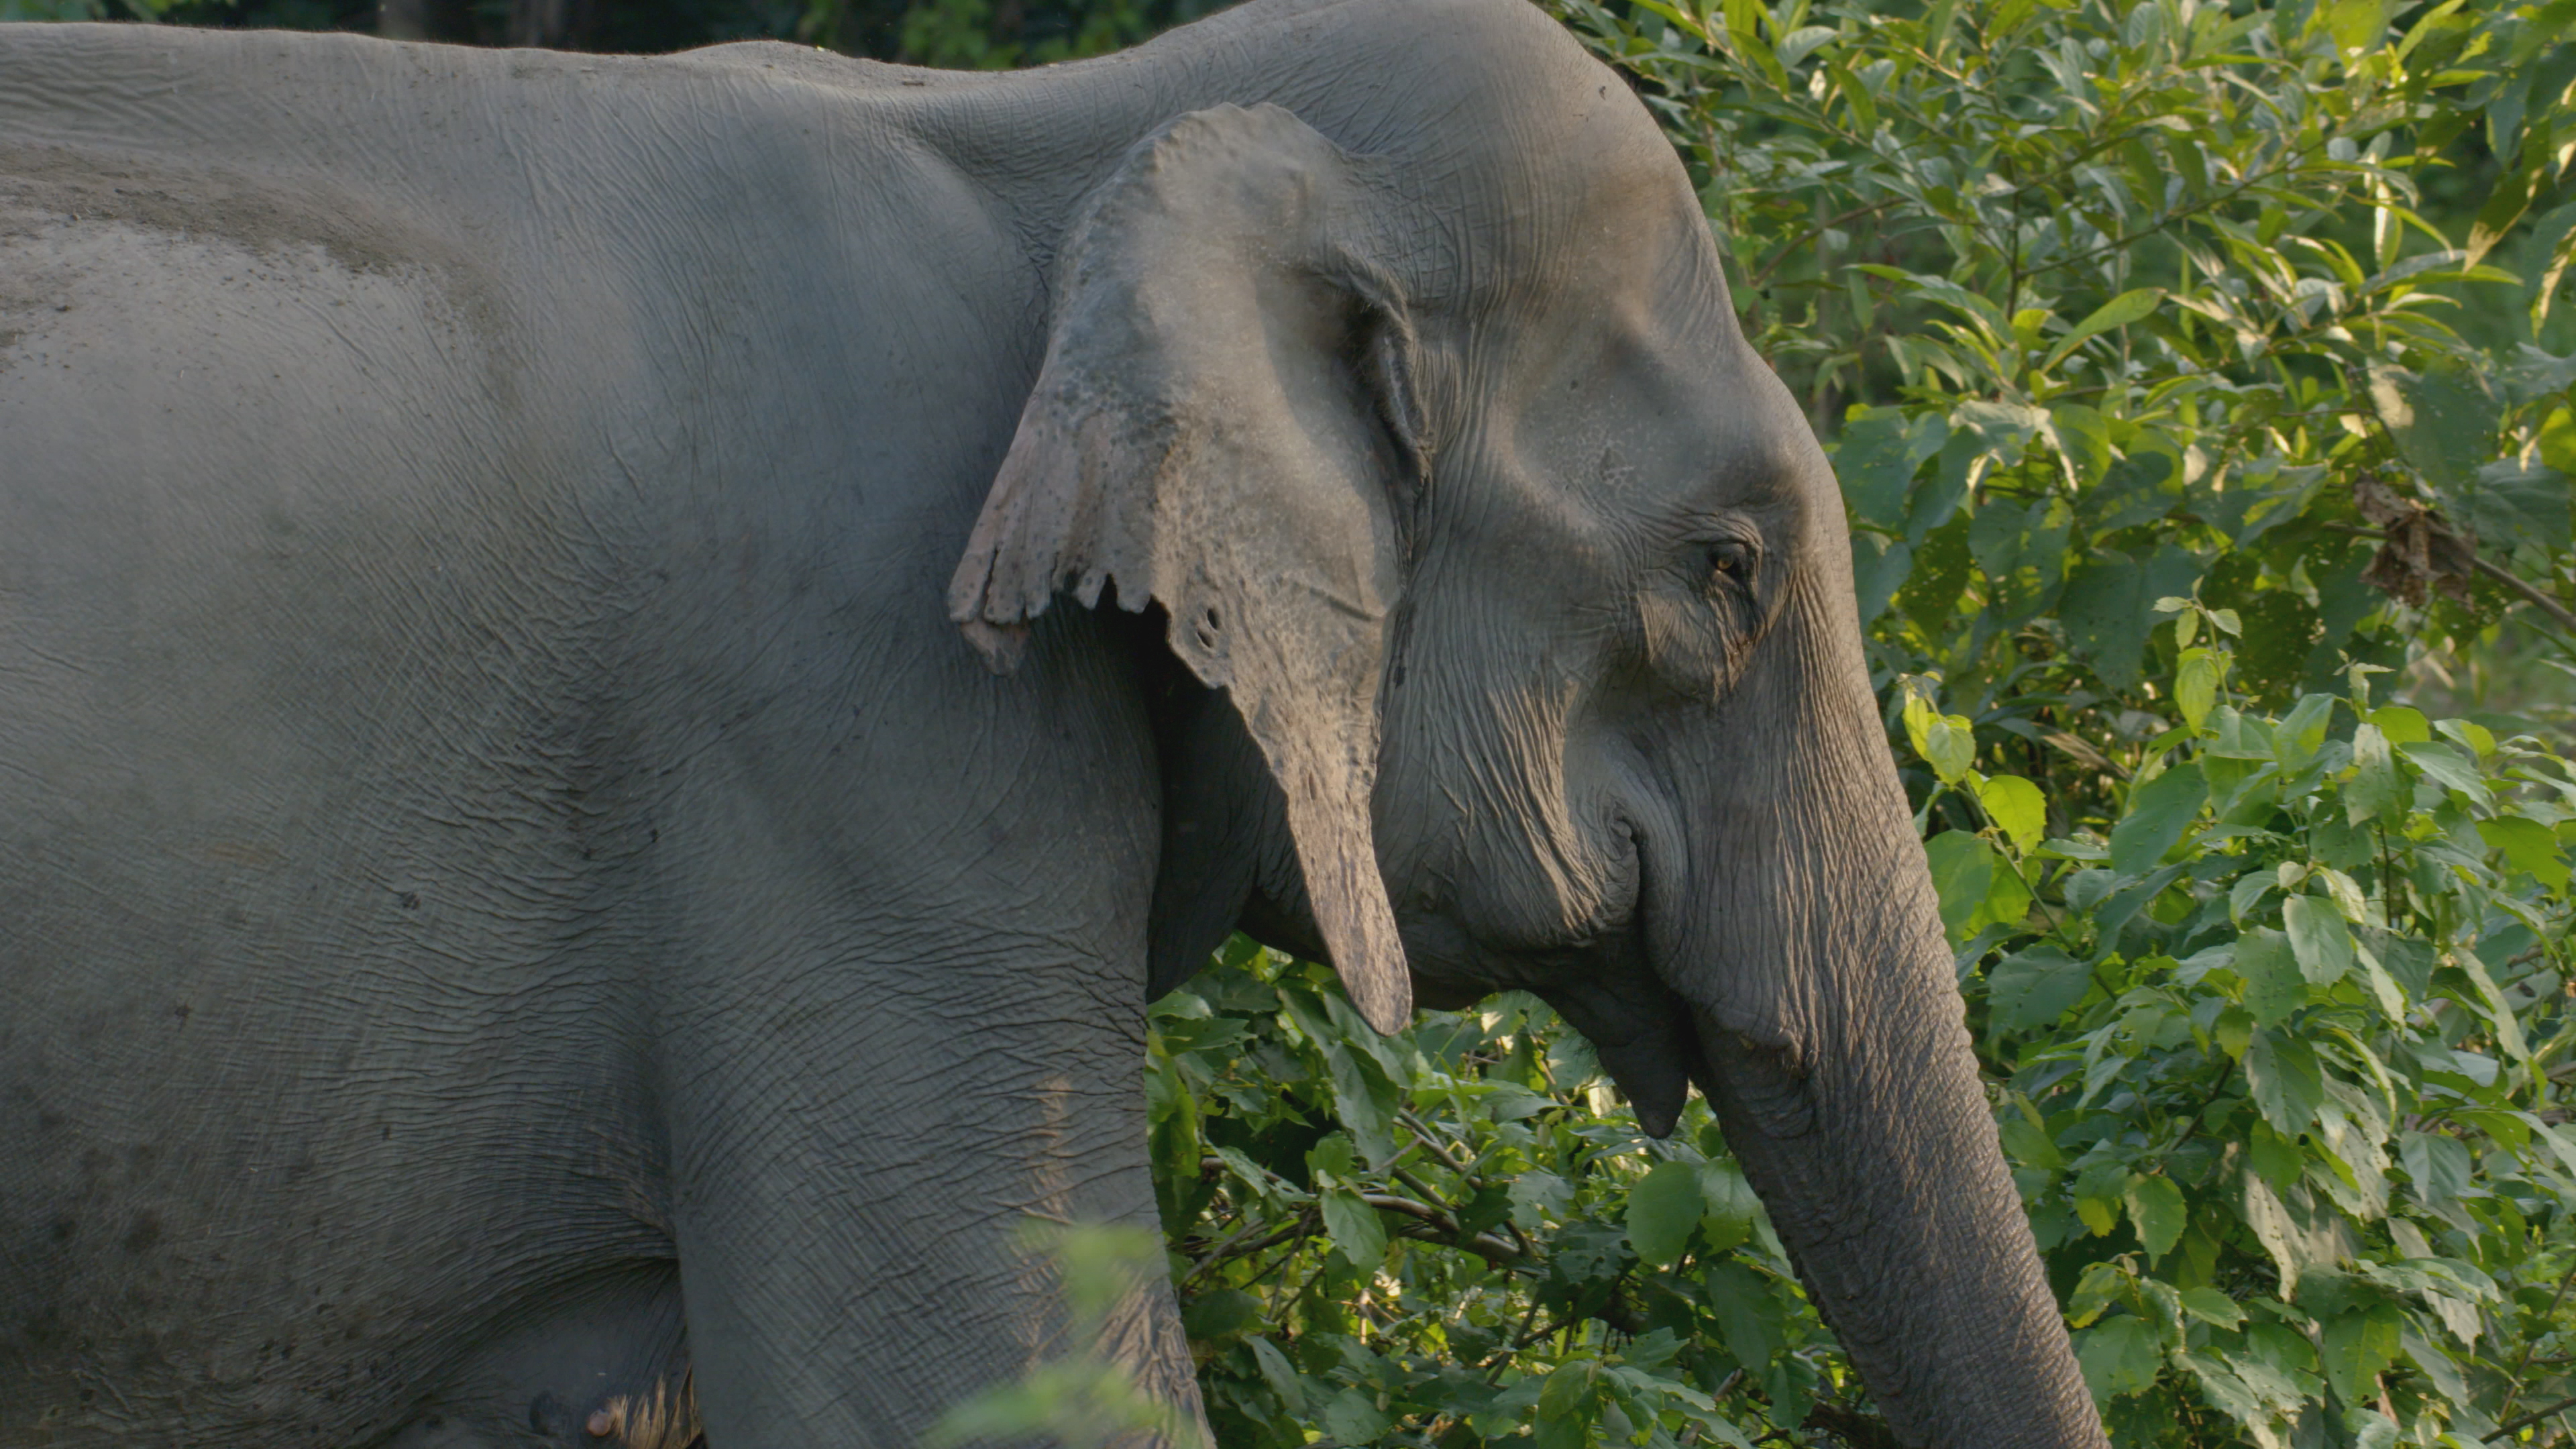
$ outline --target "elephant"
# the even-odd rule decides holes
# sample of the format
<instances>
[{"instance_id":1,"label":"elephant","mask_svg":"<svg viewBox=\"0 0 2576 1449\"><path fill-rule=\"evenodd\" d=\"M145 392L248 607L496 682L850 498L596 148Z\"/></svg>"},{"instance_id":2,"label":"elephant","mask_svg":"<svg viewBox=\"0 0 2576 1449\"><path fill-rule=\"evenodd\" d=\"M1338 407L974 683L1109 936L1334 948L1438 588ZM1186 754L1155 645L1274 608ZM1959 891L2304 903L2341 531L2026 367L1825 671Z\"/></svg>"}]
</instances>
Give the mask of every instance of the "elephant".
<instances>
[{"instance_id":1,"label":"elephant","mask_svg":"<svg viewBox=\"0 0 2576 1449\"><path fill-rule=\"evenodd\" d=\"M1703 1093L1822 1310L1902 1443L1987 1449L2105 1443L2000 1152L1919 842L1866 671L1840 495L1808 421L1740 332L1712 234L1683 166L1629 86L1521 0L1251 0L1122 54L1010 74L933 73L764 41L646 59L118 25L0 26L0 1446L447 1446L599 1443L630 1406L686 1382L713 1449L906 1444L960 1397L1064 1349L1064 1308L1011 1238L1025 1219L1153 1223L1141 1085L1146 1007L1236 929L1332 963L1368 1023L1525 988L1581 1030L1651 1133ZM1168 1282L1119 1310L1104 1346L1186 1416L1196 1393Z\"/></svg>"}]
</instances>

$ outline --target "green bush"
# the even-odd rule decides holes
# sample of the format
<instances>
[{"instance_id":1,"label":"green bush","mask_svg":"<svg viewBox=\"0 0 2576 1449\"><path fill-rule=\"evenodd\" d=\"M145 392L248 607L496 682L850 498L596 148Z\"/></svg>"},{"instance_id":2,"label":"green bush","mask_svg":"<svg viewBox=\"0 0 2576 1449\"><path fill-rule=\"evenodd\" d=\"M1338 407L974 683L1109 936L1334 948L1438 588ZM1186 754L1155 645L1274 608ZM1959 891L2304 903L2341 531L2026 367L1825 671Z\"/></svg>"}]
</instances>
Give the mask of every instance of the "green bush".
<instances>
[{"instance_id":1,"label":"green bush","mask_svg":"<svg viewBox=\"0 0 2576 1449\"><path fill-rule=\"evenodd\" d=\"M1891 739L1906 764L2004 1142L2091 1386L2119 1445L2371 1446L2563 1439L2576 1347L2576 1129L2567 1125L2570 878L2576 775L2550 740L2566 718L2444 717L2426 660L2574 660L2568 472L2576 472L2564 288L2576 216L2563 184L2576 144L2576 4L2307 4L1935 2L1914 14L1730 0L1714 11L1555 0L1568 23L1634 78L1681 148L1729 245L1747 323L1834 441ZM1588 1443L1888 1442L1699 1103L1664 1143L1642 1138L1580 1039L1520 994L1378 1039L1352 1016L1326 971L1235 941L1208 975L1156 1005L1150 1086L1160 1203L1214 1424L1226 1445Z\"/></svg>"}]
</instances>

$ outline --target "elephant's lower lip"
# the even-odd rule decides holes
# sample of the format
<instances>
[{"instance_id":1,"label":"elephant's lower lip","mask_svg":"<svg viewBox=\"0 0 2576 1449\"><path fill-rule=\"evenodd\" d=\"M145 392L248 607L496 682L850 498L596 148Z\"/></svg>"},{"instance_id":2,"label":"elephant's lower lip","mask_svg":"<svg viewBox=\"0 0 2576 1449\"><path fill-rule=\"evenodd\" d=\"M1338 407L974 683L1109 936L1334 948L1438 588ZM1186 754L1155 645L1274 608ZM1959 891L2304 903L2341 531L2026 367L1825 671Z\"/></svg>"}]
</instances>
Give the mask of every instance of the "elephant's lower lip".
<instances>
[{"instance_id":1,"label":"elephant's lower lip","mask_svg":"<svg viewBox=\"0 0 2576 1449\"><path fill-rule=\"evenodd\" d=\"M1532 988L1590 1041L1605 1072L1627 1097L1642 1129L1658 1138L1668 1135L1676 1124L1704 1055L1690 1005L1648 963L1640 936L1633 932L1597 944L1580 953L1558 955L1548 979Z\"/></svg>"}]
</instances>

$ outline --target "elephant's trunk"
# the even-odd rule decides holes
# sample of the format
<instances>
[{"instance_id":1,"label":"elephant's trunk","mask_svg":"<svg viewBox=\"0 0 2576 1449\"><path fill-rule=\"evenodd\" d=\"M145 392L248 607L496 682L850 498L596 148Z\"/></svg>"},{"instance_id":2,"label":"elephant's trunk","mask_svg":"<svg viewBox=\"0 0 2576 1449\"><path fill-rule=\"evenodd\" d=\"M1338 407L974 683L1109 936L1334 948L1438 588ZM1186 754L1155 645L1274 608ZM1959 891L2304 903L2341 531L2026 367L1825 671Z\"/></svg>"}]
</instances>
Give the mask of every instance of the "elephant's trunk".
<instances>
[{"instance_id":1,"label":"elephant's trunk","mask_svg":"<svg viewBox=\"0 0 2576 1449\"><path fill-rule=\"evenodd\" d=\"M1735 695L1728 760L1710 762L1709 814L1692 823L1689 873L1647 903L1650 947L1666 983L1690 1005L1701 1053L1696 1076L1810 1291L1902 1443L1950 1449L2106 1444L2009 1176L1973 1054L1930 879L1862 665L1848 596L1826 589L1781 620L1768 659Z\"/></svg>"},{"instance_id":2,"label":"elephant's trunk","mask_svg":"<svg viewBox=\"0 0 2576 1449\"><path fill-rule=\"evenodd\" d=\"M1951 1009L1928 1001L1903 1024L1885 1024L1840 1043L1823 1043L1804 1083L1795 1083L1778 1055L1728 1040L1703 1019L1711 1094L1726 1134L1817 1303L1902 1443L1947 1449L2099 1446L2105 1442L1996 1144L1995 1130Z\"/></svg>"}]
</instances>

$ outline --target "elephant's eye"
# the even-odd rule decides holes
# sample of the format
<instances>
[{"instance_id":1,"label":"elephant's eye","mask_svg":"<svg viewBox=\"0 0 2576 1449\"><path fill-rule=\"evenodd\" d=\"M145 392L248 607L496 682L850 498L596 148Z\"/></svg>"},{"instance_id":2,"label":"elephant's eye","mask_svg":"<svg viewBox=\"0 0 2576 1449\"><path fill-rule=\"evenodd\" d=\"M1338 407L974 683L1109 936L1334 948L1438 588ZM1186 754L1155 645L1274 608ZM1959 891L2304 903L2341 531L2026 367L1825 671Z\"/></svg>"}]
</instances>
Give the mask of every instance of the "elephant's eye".
<instances>
[{"instance_id":1,"label":"elephant's eye","mask_svg":"<svg viewBox=\"0 0 2576 1449\"><path fill-rule=\"evenodd\" d=\"M1749 586L1756 559L1754 546L1742 540L1729 539L1715 542L1707 547L1706 554L1710 584L1714 587L1741 589Z\"/></svg>"}]
</instances>

